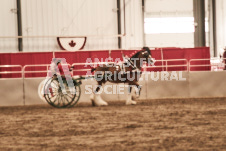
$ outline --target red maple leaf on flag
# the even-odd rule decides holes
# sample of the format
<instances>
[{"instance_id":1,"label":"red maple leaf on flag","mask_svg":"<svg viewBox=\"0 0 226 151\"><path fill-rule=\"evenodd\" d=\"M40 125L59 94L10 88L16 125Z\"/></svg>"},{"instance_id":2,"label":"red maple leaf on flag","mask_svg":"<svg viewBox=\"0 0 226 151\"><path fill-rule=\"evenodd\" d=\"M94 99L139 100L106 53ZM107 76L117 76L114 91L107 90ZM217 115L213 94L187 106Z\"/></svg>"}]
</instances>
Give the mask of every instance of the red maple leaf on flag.
<instances>
[{"instance_id":1,"label":"red maple leaf on flag","mask_svg":"<svg viewBox=\"0 0 226 151\"><path fill-rule=\"evenodd\" d=\"M71 41L69 44L72 48L73 47L77 44L72 40Z\"/></svg>"}]
</instances>

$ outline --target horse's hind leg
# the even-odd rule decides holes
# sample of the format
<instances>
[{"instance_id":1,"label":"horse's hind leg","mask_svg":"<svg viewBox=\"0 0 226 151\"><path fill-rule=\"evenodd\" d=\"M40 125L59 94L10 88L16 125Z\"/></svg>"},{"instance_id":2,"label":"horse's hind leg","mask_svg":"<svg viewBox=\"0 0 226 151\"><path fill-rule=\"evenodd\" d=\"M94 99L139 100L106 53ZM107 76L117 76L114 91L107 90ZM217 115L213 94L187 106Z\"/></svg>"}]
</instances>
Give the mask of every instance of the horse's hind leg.
<instances>
[{"instance_id":1,"label":"horse's hind leg","mask_svg":"<svg viewBox=\"0 0 226 151\"><path fill-rule=\"evenodd\" d=\"M92 105L95 106L104 106L108 105L108 103L104 101L101 97L101 96L100 92L99 92L102 85L102 82L100 81L98 81L98 86L94 92L95 93L91 94L91 98L90 96L92 103Z\"/></svg>"}]
</instances>

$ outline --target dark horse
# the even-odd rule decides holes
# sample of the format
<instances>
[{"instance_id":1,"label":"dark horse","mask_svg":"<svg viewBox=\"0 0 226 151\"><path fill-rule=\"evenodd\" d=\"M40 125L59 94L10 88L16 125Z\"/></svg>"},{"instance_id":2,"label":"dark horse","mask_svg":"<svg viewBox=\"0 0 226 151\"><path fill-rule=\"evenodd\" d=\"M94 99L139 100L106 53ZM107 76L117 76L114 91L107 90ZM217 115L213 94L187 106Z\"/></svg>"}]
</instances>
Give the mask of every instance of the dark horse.
<instances>
[{"instance_id":1,"label":"dark horse","mask_svg":"<svg viewBox=\"0 0 226 151\"><path fill-rule=\"evenodd\" d=\"M127 105L134 104L136 104L136 101L133 101L131 95L132 86L135 86L137 89L137 94L140 95L141 88L138 83L138 81L142 74L141 69L143 65L143 62L147 62L147 63L152 65L153 61L150 50L148 47L143 47L140 51L136 52L131 58L125 58L123 63L120 65L113 63L112 63L101 65L95 68L92 68L91 72L95 72L95 78L98 82L98 86L95 91L93 95L92 93L91 100L93 105L99 106L108 105L100 96L98 92L103 84L107 82L107 81L115 83L128 83L128 96L126 102Z\"/></svg>"}]
</instances>

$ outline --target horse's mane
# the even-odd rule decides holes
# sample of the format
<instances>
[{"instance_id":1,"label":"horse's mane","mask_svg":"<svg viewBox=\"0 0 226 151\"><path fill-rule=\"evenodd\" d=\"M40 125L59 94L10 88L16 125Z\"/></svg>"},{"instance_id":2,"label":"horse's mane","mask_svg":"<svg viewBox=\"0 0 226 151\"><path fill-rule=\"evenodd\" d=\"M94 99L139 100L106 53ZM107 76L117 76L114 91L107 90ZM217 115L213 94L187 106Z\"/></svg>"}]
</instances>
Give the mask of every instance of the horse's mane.
<instances>
[{"instance_id":1,"label":"horse's mane","mask_svg":"<svg viewBox=\"0 0 226 151\"><path fill-rule=\"evenodd\" d=\"M133 56L130 58L138 58L138 56L142 51L143 50L147 51L151 56L151 52L149 48L150 47L143 47L141 51L135 52L136 53L131 55Z\"/></svg>"},{"instance_id":2,"label":"horse's mane","mask_svg":"<svg viewBox=\"0 0 226 151\"><path fill-rule=\"evenodd\" d=\"M141 51L136 52L134 55L133 54L131 58L138 58L138 56Z\"/></svg>"}]
</instances>

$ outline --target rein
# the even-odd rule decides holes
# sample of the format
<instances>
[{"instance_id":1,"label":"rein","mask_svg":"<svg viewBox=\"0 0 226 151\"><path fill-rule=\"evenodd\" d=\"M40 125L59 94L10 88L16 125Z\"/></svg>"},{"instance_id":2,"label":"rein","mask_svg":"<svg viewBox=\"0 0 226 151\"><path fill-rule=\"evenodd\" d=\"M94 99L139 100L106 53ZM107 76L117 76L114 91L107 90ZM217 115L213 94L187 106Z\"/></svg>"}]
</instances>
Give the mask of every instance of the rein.
<instances>
[{"instance_id":1,"label":"rein","mask_svg":"<svg viewBox=\"0 0 226 151\"><path fill-rule=\"evenodd\" d=\"M125 57L125 56L121 51L122 55L122 56L124 60L124 64L123 62L124 66L126 64L130 65L127 67L132 67L132 70L136 70L136 69L140 70L143 64L142 60L140 59L143 58L138 56L142 53L142 55L147 55L148 53L148 56L151 54L149 48L145 47L142 49L146 51L136 51L129 56L131 57ZM135 60L136 58L136 61L139 61L139 65L138 62L135 63ZM123 70L125 70L124 68Z\"/></svg>"},{"instance_id":2,"label":"rein","mask_svg":"<svg viewBox=\"0 0 226 151\"><path fill-rule=\"evenodd\" d=\"M127 64L127 63L132 67L132 71L133 70L137 69L136 65L134 63L131 59L133 57L128 58L127 59L123 53L122 54L122 59L123 57L125 62L122 64ZM124 71L125 69L124 68L126 67L122 66L123 68ZM132 55L134 55L133 53Z\"/></svg>"}]
</instances>

